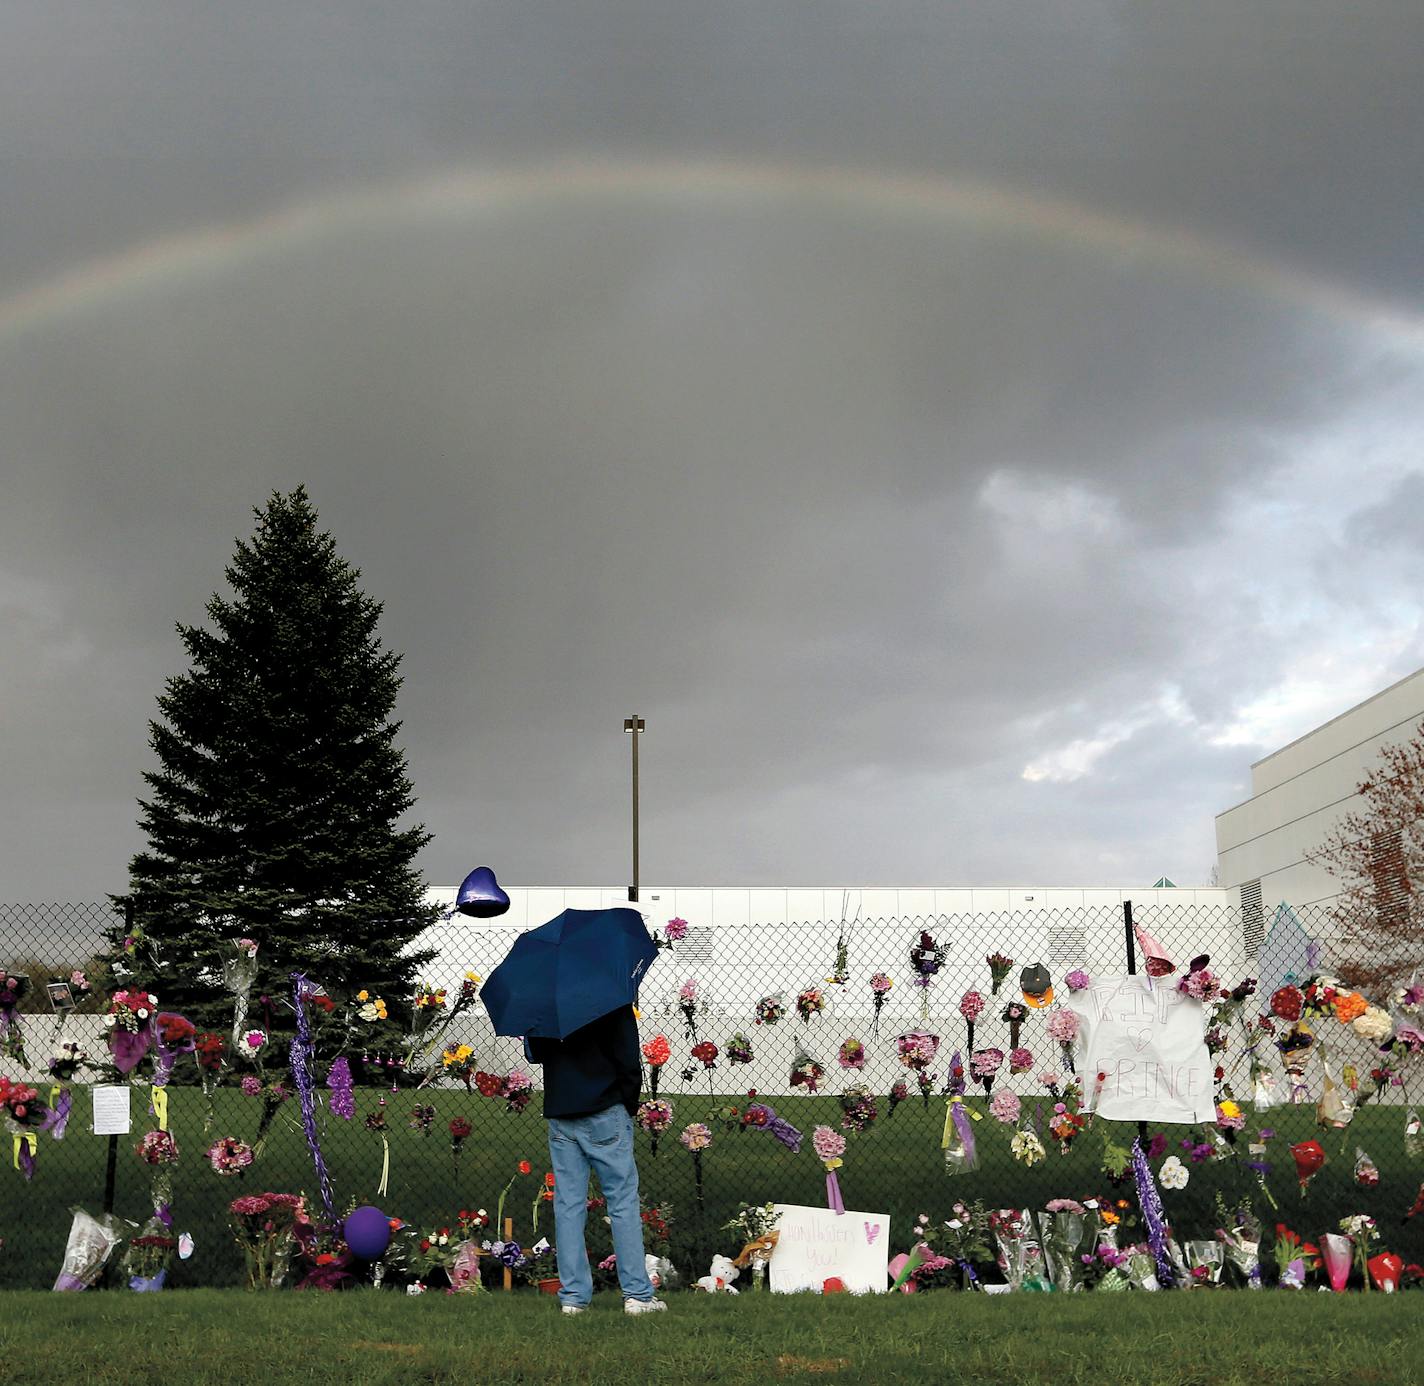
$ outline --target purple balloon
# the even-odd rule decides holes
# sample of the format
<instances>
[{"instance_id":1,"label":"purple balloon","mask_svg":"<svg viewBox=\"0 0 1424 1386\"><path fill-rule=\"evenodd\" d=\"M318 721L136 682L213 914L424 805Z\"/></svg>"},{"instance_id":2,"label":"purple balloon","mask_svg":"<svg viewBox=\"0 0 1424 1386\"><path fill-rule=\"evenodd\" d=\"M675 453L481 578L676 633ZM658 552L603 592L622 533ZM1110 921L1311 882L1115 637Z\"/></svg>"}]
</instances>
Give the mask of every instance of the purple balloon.
<instances>
[{"instance_id":1,"label":"purple balloon","mask_svg":"<svg viewBox=\"0 0 1424 1386\"><path fill-rule=\"evenodd\" d=\"M356 1209L346 1219L343 1226L343 1237L354 1256L362 1260L373 1261L379 1259L388 1247L391 1239L391 1228L386 1214L373 1206L367 1205Z\"/></svg>"},{"instance_id":2,"label":"purple balloon","mask_svg":"<svg viewBox=\"0 0 1424 1386\"><path fill-rule=\"evenodd\" d=\"M500 887L491 868L487 866L479 866L469 873L461 885L457 894L455 907L460 913L477 918L492 918L504 914L510 907L509 897Z\"/></svg>"}]
</instances>

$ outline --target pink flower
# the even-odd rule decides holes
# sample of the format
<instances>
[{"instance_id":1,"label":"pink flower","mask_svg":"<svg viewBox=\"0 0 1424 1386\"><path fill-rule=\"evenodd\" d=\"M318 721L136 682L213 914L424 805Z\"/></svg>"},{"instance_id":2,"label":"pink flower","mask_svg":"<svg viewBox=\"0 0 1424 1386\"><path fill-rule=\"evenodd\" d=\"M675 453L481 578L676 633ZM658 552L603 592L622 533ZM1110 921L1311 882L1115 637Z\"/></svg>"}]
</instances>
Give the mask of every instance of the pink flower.
<instances>
[{"instance_id":1,"label":"pink flower","mask_svg":"<svg viewBox=\"0 0 1424 1386\"><path fill-rule=\"evenodd\" d=\"M256 1097L261 1093L262 1085L260 1078L253 1075L245 1075L241 1081L241 1089L245 1096Z\"/></svg>"},{"instance_id":2,"label":"pink flower","mask_svg":"<svg viewBox=\"0 0 1424 1386\"><path fill-rule=\"evenodd\" d=\"M959 1006L961 1014L966 1021L972 1022L976 1020L985 1008L985 1000L981 994L975 990L970 990L962 996Z\"/></svg>"},{"instance_id":3,"label":"pink flower","mask_svg":"<svg viewBox=\"0 0 1424 1386\"><path fill-rule=\"evenodd\" d=\"M1076 1013L1066 1008L1061 1008L1056 1010L1049 1016L1046 1027L1049 1036L1061 1044L1071 1044L1077 1037L1079 1026L1079 1019Z\"/></svg>"},{"instance_id":4,"label":"pink flower","mask_svg":"<svg viewBox=\"0 0 1424 1386\"><path fill-rule=\"evenodd\" d=\"M1037 1081L1046 1088L1052 1088L1057 1086L1061 1080L1060 1074L1055 1071L1046 1070L1041 1072L1037 1076Z\"/></svg>"},{"instance_id":5,"label":"pink flower","mask_svg":"<svg viewBox=\"0 0 1424 1386\"><path fill-rule=\"evenodd\" d=\"M1064 980L1070 991L1076 992L1087 989L1091 984L1088 974L1080 969L1075 969L1067 973Z\"/></svg>"},{"instance_id":6,"label":"pink flower","mask_svg":"<svg viewBox=\"0 0 1424 1386\"><path fill-rule=\"evenodd\" d=\"M827 1126L819 1125L814 1130L812 1136L812 1146L818 1158L825 1162L836 1159L844 1154L846 1147L846 1138Z\"/></svg>"},{"instance_id":7,"label":"pink flower","mask_svg":"<svg viewBox=\"0 0 1424 1386\"><path fill-rule=\"evenodd\" d=\"M686 979L679 990L679 999L683 1002L691 1002L696 1000L698 992L698 982L694 979Z\"/></svg>"},{"instance_id":8,"label":"pink flower","mask_svg":"<svg viewBox=\"0 0 1424 1386\"><path fill-rule=\"evenodd\" d=\"M1015 1074L1021 1074L1027 1072L1032 1067L1034 1060L1032 1052L1026 1048L1021 1047L1011 1050L1009 1056L1010 1073Z\"/></svg>"},{"instance_id":9,"label":"pink flower","mask_svg":"<svg viewBox=\"0 0 1424 1386\"><path fill-rule=\"evenodd\" d=\"M1006 1124L1016 1123L1020 1115L1021 1103L1018 1095L1006 1089L1001 1089L991 1100L989 1106L990 1114L998 1120Z\"/></svg>"},{"instance_id":10,"label":"pink flower","mask_svg":"<svg viewBox=\"0 0 1424 1386\"><path fill-rule=\"evenodd\" d=\"M688 921L679 917L675 917L667 922L665 929L665 937L672 942L680 941L685 937L688 927Z\"/></svg>"},{"instance_id":11,"label":"pink flower","mask_svg":"<svg viewBox=\"0 0 1424 1386\"><path fill-rule=\"evenodd\" d=\"M1004 1059L1003 1051L995 1048L986 1048L975 1052L971 1058L971 1071L974 1076L979 1078L992 1077L997 1073Z\"/></svg>"}]
</instances>

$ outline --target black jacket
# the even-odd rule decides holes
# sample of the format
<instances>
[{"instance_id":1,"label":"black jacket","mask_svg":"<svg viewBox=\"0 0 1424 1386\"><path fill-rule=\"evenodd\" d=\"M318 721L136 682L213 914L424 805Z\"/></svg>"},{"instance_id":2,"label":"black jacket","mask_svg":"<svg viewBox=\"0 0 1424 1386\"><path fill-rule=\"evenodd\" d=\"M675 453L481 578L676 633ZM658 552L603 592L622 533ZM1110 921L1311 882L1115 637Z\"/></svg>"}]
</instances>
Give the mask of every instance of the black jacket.
<instances>
[{"instance_id":1,"label":"black jacket","mask_svg":"<svg viewBox=\"0 0 1424 1386\"><path fill-rule=\"evenodd\" d=\"M561 1041L530 1036L524 1044L530 1061L543 1065L544 1077L543 1115L547 1118L573 1118L595 1114L619 1103L632 1114L638 1105L642 1084L642 1076L637 1025L631 1007L624 1007L584 1026Z\"/></svg>"}]
</instances>

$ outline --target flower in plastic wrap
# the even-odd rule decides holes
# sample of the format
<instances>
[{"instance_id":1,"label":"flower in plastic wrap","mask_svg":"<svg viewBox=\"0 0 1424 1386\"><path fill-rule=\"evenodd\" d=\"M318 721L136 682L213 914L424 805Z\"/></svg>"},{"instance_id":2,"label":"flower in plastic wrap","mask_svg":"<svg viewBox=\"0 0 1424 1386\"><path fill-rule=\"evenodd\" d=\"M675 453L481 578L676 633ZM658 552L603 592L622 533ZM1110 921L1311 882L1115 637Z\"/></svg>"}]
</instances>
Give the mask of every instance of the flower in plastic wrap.
<instances>
[{"instance_id":1,"label":"flower in plastic wrap","mask_svg":"<svg viewBox=\"0 0 1424 1386\"><path fill-rule=\"evenodd\" d=\"M1022 1047L1011 1049L1008 1058L1010 1073L1014 1075L1022 1074L1030 1071L1034 1063L1034 1056L1029 1049Z\"/></svg>"},{"instance_id":2,"label":"flower in plastic wrap","mask_svg":"<svg viewBox=\"0 0 1424 1386\"><path fill-rule=\"evenodd\" d=\"M1242 1130L1245 1125L1245 1118L1238 1103L1230 1099L1225 1099L1217 1104L1217 1125L1225 1130Z\"/></svg>"},{"instance_id":3,"label":"flower in plastic wrap","mask_svg":"<svg viewBox=\"0 0 1424 1386\"><path fill-rule=\"evenodd\" d=\"M695 1122L690 1124L680 1133L679 1140L688 1151L701 1151L712 1145L713 1135L709 1127L703 1123Z\"/></svg>"},{"instance_id":4,"label":"flower in plastic wrap","mask_svg":"<svg viewBox=\"0 0 1424 1386\"><path fill-rule=\"evenodd\" d=\"M1055 1009L1049 1017L1046 1026L1048 1036L1062 1045L1071 1044L1077 1037L1079 1026L1079 1019L1076 1013L1065 1008Z\"/></svg>"},{"instance_id":5,"label":"flower in plastic wrap","mask_svg":"<svg viewBox=\"0 0 1424 1386\"><path fill-rule=\"evenodd\" d=\"M255 1059L258 1053L266 1043L267 1039L266 1033L259 1029L251 1029L241 1033L238 1038L237 1046L241 1054L249 1060Z\"/></svg>"},{"instance_id":6,"label":"flower in plastic wrap","mask_svg":"<svg viewBox=\"0 0 1424 1386\"><path fill-rule=\"evenodd\" d=\"M836 1059L843 1069L854 1070L863 1069L866 1061L866 1052L864 1046L858 1038L848 1038L841 1045Z\"/></svg>"},{"instance_id":7,"label":"flower in plastic wrap","mask_svg":"<svg viewBox=\"0 0 1424 1386\"><path fill-rule=\"evenodd\" d=\"M1356 1184L1364 1188L1374 1188L1380 1183L1380 1177L1378 1169L1371 1157L1361 1147L1356 1147L1353 1174Z\"/></svg>"},{"instance_id":8,"label":"flower in plastic wrap","mask_svg":"<svg viewBox=\"0 0 1424 1386\"><path fill-rule=\"evenodd\" d=\"M846 1138L828 1126L818 1125L814 1130L812 1136L812 1145L816 1155L823 1163L838 1159L844 1154L846 1147Z\"/></svg>"},{"instance_id":9,"label":"flower in plastic wrap","mask_svg":"<svg viewBox=\"0 0 1424 1386\"><path fill-rule=\"evenodd\" d=\"M1167 1158L1160 1168L1158 1175L1159 1182L1163 1188L1176 1191L1185 1188L1189 1180L1189 1172L1176 1155Z\"/></svg>"},{"instance_id":10,"label":"flower in plastic wrap","mask_svg":"<svg viewBox=\"0 0 1424 1386\"><path fill-rule=\"evenodd\" d=\"M1087 989L1091 984L1089 975L1081 969L1074 969L1067 973L1064 980L1071 993Z\"/></svg>"},{"instance_id":11,"label":"flower in plastic wrap","mask_svg":"<svg viewBox=\"0 0 1424 1386\"><path fill-rule=\"evenodd\" d=\"M1424 984L1412 981L1408 984L1397 987L1391 994L1390 1000L1393 1008L1407 1014L1418 1017L1424 1015Z\"/></svg>"},{"instance_id":12,"label":"flower in plastic wrap","mask_svg":"<svg viewBox=\"0 0 1424 1386\"><path fill-rule=\"evenodd\" d=\"M972 1023L981 1015L985 1007L985 998L976 990L969 990L962 996L959 1005L960 1012L965 1020Z\"/></svg>"},{"instance_id":13,"label":"flower in plastic wrap","mask_svg":"<svg viewBox=\"0 0 1424 1386\"><path fill-rule=\"evenodd\" d=\"M1010 1145L1011 1154L1016 1161L1030 1167L1046 1158L1046 1150L1037 1135L1030 1129L1020 1129L1011 1140Z\"/></svg>"},{"instance_id":14,"label":"flower in plastic wrap","mask_svg":"<svg viewBox=\"0 0 1424 1386\"><path fill-rule=\"evenodd\" d=\"M171 1132L164 1130L154 1130L146 1133L134 1150L142 1161L151 1165L176 1164L179 1156L178 1146Z\"/></svg>"},{"instance_id":15,"label":"flower in plastic wrap","mask_svg":"<svg viewBox=\"0 0 1424 1386\"><path fill-rule=\"evenodd\" d=\"M1376 1006L1369 1006L1351 1022L1352 1028L1360 1037L1376 1045L1381 1044L1390 1037L1393 1031L1393 1022L1388 1012Z\"/></svg>"},{"instance_id":16,"label":"flower in plastic wrap","mask_svg":"<svg viewBox=\"0 0 1424 1386\"><path fill-rule=\"evenodd\" d=\"M1013 1124L1018 1121L1021 1109L1021 1102L1018 1095L1007 1089L1001 1089L989 1102L989 1112L995 1119L1006 1124Z\"/></svg>"}]
</instances>

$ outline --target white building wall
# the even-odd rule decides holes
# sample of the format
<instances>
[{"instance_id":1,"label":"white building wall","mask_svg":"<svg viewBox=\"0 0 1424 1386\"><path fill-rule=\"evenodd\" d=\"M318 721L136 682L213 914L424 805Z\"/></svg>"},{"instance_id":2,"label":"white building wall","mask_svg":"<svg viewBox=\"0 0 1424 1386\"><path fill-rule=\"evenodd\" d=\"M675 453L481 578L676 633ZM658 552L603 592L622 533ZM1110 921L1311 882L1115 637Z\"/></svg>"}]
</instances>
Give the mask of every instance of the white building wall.
<instances>
[{"instance_id":1,"label":"white building wall","mask_svg":"<svg viewBox=\"0 0 1424 1386\"><path fill-rule=\"evenodd\" d=\"M1342 817L1361 806L1355 787L1377 764L1381 747L1409 739L1424 718L1424 673L1424 668L1252 765L1252 798L1216 816L1220 882L1227 889L1259 881L1263 905L1268 909L1283 900L1295 905L1330 905L1338 895L1338 882L1327 871L1304 860L1308 852L1318 848Z\"/></svg>"}]
</instances>

